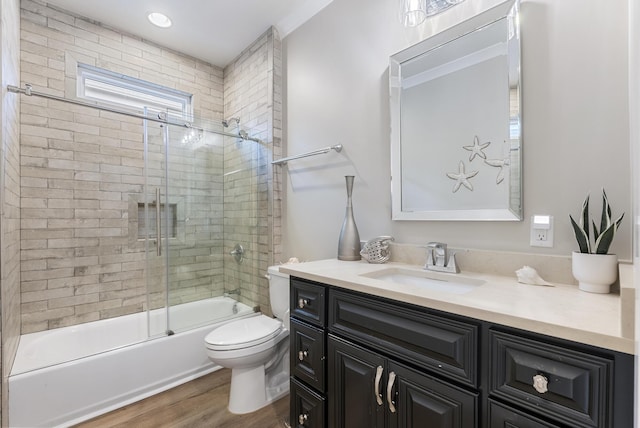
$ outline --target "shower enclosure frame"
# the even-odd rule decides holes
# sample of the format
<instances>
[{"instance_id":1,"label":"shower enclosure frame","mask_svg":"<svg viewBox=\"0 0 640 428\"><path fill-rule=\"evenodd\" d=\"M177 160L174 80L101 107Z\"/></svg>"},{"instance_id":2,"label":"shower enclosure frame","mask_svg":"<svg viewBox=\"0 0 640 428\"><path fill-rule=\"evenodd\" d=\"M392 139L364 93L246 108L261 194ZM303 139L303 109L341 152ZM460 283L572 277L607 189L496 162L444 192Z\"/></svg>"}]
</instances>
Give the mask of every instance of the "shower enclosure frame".
<instances>
[{"instance_id":1,"label":"shower enclosure frame","mask_svg":"<svg viewBox=\"0 0 640 428\"><path fill-rule=\"evenodd\" d=\"M144 215L148 223L150 216L150 202L153 202L156 210L156 231L169 230L169 179L170 169L169 154L170 126L177 129L190 130L195 129L201 132L211 133L223 137L231 137L236 142L250 141L263 144L261 140L250 136L237 125L237 134L209 128L194 126L194 120L185 120L166 113L151 114L145 109L142 114L136 111L121 109L75 99L69 99L33 90L32 85L26 84L24 88L8 85L7 90L14 93L40 97L116 114L142 119L145 164L144 173ZM162 129L165 160L164 165L164 183L156 189L156 195L153 201L148 198L149 190L148 169L146 165L148 157L148 127L152 123L158 123ZM166 325L161 334L154 332L150 320L147 325L148 338L174 334L170 321L171 306L170 299L170 264L168 259L171 249L169 243L170 239L164 238L160 232L156 238L156 246L157 256L166 258L163 268L164 272L164 296L166 315ZM150 277L151 268L148 255L153 252L150 246L151 240L148 227L145 232L144 247L146 257L147 282ZM150 319L149 313L153 306L149 298L150 292L147 285L147 318ZM160 225L159 210L164 206L164 224ZM164 189L164 197L167 202L162 205L160 188ZM253 304L258 309L257 304Z\"/></svg>"}]
</instances>

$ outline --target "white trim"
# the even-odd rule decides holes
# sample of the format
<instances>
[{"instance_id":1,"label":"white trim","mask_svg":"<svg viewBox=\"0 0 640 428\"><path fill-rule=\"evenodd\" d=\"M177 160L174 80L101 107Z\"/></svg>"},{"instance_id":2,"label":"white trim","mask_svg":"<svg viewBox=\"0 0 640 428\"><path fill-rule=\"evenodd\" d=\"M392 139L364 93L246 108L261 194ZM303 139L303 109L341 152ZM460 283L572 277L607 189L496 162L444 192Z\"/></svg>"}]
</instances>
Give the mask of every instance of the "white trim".
<instances>
[{"instance_id":1,"label":"white trim","mask_svg":"<svg viewBox=\"0 0 640 428\"><path fill-rule=\"evenodd\" d=\"M185 118L192 117L192 109L193 95L188 93L110 71L77 62L77 97L106 104L122 106L139 110L146 108L152 111L165 112Z\"/></svg>"}]
</instances>

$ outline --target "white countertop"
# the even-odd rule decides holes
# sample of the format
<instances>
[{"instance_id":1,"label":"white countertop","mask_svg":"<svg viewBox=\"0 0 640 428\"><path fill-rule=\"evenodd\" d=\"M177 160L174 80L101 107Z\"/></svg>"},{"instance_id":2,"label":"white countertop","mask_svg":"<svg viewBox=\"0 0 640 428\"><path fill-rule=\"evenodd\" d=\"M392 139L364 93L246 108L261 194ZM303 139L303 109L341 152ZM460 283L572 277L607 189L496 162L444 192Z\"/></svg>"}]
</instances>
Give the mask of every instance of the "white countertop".
<instances>
[{"instance_id":1,"label":"white countertop","mask_svg":"<svg viewBox=\"0 0 640 428\"><path fill-rule=\"evenodd\" d=\"M421 267L399 263L369 264L365 261L350 262L332 259L319 261L280 265L280 271L294 276L373 295L491 322L564 339L631 354L635 351L633 337L623 337L622 326L627 320L622 311L621 296L617 294L594 294L580 291L576 285L556 284L552 287L521 284L515 278L464 271L457 275L485 280L486 283L464 294L456 294L434 291L416 286L398 284L362 276L393 267L422 271ZM623 275L621 265L621 280L628 275Z\"/></svg>"}]
</instances>

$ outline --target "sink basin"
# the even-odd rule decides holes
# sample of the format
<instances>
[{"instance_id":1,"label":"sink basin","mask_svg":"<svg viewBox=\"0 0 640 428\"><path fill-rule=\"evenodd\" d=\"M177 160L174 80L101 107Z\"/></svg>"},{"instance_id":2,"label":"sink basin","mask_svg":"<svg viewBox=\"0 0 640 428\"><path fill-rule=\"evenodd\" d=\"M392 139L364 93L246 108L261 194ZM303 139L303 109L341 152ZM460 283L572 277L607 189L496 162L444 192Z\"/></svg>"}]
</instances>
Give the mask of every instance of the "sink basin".
<instances>
[{"instance_id":1,"label":"sink basin","mask_svg":"<svg viewBox=\"0 0 640 428\"><path fill-rule=\"evenodd\" d=\"M436 272L426 271L420 271L393 267L374 272L360 275L362 276L393 283L412 286L454 294L464 294L469 292L484 284L486 281L454 274L444 274Z\"/></svg>"}]
</instances>

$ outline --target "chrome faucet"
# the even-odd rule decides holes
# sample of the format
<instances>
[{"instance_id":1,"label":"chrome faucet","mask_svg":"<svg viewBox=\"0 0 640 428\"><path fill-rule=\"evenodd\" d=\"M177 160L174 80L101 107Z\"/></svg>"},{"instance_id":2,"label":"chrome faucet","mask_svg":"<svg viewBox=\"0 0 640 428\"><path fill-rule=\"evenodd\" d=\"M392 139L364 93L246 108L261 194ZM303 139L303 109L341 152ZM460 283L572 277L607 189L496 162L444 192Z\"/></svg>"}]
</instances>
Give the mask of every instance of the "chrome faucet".
<instances>
[{"instance_id":1,"label":"chrome faucet","mask_svg":"<svg viewBox=\"0 0 640 428\"><path fill-rule=\"evenodd\" d=\"M234 315L238 313L238 301L237 301L240 297L241 293L241 289L240 288L236 288L236 289L225 291L223 295L225 297L230 297L230 295L236 295L237 297L234 302L232 308L232 312Z\"/></svg>"},{"instance_id":2,"label":"chrome faucet","mask_svg":"<svg viewBox=\"0 0 640 428\"><path fill-rule=\"evenodd\" d=\"M459 273L460 271L456 263L455 252L447 253L447 244L438 242L430 242L427 246L427 261L423 269L441 272L452 273Z\"/></svg>"}]
</instances>

